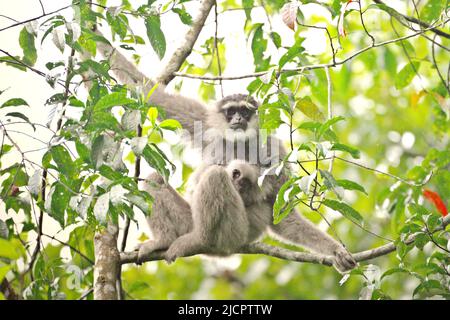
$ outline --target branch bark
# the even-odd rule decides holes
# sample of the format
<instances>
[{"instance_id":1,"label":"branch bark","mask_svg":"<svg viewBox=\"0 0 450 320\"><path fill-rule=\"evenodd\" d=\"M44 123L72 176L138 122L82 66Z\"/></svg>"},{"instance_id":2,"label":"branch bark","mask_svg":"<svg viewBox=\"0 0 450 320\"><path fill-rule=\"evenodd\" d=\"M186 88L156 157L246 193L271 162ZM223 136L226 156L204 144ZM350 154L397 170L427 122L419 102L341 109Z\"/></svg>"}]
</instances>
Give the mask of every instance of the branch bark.
<instances>
[{"instance_id":1,"label":"branch bark","mask_svg":"<svg viewBox=\"0 0 450 320\"><path fill-rule=\"evenodd\" d=\"M112 223L108 223L106 229L102 232L97 233L94 237L95 262L94 271L94 300L117 300L118 294L116 283L117 276L120 271L120 257L117 244L118 227Z\"/></svg>"},{"instance_id":2,"label":"branch bark","mask_svg":"<svg viewBox=\"0 0 450 320\"><path fill-rule=\"evenodd\" d=\"M163 72L157 77L157 82L165 84L169 83L174 77L174 73L178 71L183 63L190 54L197 39L202 29L212 7L216 1L214 0L203 0L198 15L194 21L190 29L186 34L184 41L173 54L167 65Z\"/></svg>"},{"instance_id":3,"label":"branch bark","mask_svg":"<svg viewBox=\"0 0 450 320\"><path fill-rule=\"evenodd\" d=\"M304 252L300 252L273 246L262 243L254 243L243 247L236 253L239 254L261 254L274 257L285 260L306 263L321 264L327 266L332 266L333 262L333 257L319 254ZM358 262L370 260L394 252L396 248L395 244L391 242L385 245L353 254L354 259ZM120 254L120 264L136 263L137 259L137 251L125 252ZM164 251L158 251L152 253L143 260L147 261L155 261L164 259ZM405 240L405 244L409 245L413 243L417 236L415 233ZM446 216L443 220L442 228L444 228L450 224L450 216ZM207 254L207 252L199 252L197 253L190 256L198 254Z\"/></svg>"}]
</instances>

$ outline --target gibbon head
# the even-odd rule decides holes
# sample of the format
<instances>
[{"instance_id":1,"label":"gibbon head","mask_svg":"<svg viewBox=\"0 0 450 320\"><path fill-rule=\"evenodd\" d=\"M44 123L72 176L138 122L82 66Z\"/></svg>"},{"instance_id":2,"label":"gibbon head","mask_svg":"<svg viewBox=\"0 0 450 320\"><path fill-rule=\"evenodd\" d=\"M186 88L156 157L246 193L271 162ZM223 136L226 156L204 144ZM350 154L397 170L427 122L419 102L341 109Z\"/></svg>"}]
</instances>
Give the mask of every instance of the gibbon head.
<instances>
[{"instance_id":1,"label":"gibbon head","mask_svg":"<svg viewBox=\"0 0 450 320\"><path fill-rule=\"evenodd\" d=\"M258 128L258 117L256 113L259 106L256 100L250 96L243 94L234 94L226 97L217 102L208 119L210 127L221 131L225 135L230 132L234 137L247 136L254 133Z\"/></svg>"},{"instance_id":2,"label":"gibbon head","mask_svg":"<svg viewBox=\"0 0 450 320\"><path fill-rule=\"evenodd\" d=\"M245 205L248 206L262 200L263 197L262 192L257 183L259 171L259 168L255 165L249 164L248 162L241 160L232 160L226 168L227 173L231 179L234 186L238 192L240 194Z\"/></svg>"}]
</instances>

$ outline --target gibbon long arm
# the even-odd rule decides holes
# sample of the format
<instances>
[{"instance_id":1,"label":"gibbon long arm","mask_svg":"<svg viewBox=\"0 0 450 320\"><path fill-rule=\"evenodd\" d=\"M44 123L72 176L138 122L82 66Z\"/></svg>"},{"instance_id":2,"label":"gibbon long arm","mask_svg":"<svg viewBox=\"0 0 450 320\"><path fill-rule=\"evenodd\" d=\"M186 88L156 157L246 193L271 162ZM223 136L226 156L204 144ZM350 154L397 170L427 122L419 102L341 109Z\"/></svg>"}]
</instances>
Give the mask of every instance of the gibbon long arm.
<instances>
[{"instance_id":1,"label":"gibbon long arm","mask_svg":"<svg viewBox=\"0 0 450 320\"><path fill-rule=\"evenodd\" d=\"M150 97L148 102L163 107L167 118L175 119L180 122L184 129L188 130L191 135L193 134L195 121L204 121L206 117L206 106L197 100L188 98L179 94L172 94L165 92L165 86L160 84ZM145 97L155 84L155 82L146 76L132 63L122 54L108 43L98 41L97 44L97 50L109 61L111 69L116 76L119 82L130 87L134 88L142 86ZM100 35L100 31L95 31Z\"/></svg>"}]
</instances>

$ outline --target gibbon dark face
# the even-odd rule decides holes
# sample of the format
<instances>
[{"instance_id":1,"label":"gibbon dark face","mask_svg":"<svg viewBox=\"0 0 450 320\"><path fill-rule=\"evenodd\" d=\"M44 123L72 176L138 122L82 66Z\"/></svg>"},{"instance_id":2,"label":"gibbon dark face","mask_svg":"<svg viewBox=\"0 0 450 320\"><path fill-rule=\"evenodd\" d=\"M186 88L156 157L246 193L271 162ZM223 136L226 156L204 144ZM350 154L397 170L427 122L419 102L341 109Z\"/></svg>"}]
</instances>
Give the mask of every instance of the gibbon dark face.
<instances>
[{"instance_id":1,"label":"gibbon dark face","mask_svg":"<svg viewBox=\"0 0 450 320\"><path fill-rule=\"evenodd\" d=\"M258 107L258 103L252 98L248 96L241 94L237 94L228 96L218 102L218 107L220 111L224 116L227 122L230 129L237 130L245 130L249 127L249 123L256 118L255 115Z\"/></svg>"},{"instance_id":2,"label":"gibbon dark face","mask_svg":"<svg viewBox=\"0 0 450 320\"><path fill-rule=\"evenodd\" d=\"M233 169L232 172L232 177L233 183L238 191L239 192L244 192L248 190L249 190L252 185L252 183L248 177L244 176L240 170L238 169Z\"/></svg>"}]
</instances>

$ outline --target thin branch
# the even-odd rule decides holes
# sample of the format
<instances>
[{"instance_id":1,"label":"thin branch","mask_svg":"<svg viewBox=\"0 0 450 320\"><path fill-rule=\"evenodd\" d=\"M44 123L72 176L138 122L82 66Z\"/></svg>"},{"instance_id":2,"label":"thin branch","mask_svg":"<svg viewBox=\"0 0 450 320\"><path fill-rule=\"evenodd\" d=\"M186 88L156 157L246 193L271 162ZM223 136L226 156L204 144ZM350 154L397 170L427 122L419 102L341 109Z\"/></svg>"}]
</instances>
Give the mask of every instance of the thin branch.
<instances>
[{"instance_id":1,"label":"thin branch","mask_svg":"<svg viewBox=\"0 0 450 320\"><path fill-rule=\"evenodd\" d=\"M433 64L442 83L446 89L450 97L450 89L449 85L445 80L443 76L440 71L438 64L436 60L435 53L435 40L437 35L434 36L431 46L432 48L432 56Z\"/></svg>"},{"instance_id":2,"label":"thin branch","mask_svg":"<svg viewBox=\"0 0 450 320\"><path fill-rule=\"evenodd\" d=\"M399 16L400 16L406 20L415 24L417 24L422 27L428 29L433 32L439 35L448 39L450 39L450 34L436 28L436 26L433 26L425 22L414 17L411 17L403 14L395 10L397 12ZM383 1L379 0L374 0L372 1L376 3L387 7L391 9L392 10L394 10L394 9L386 5ZM398 20L399 20L397 16L392 16Z\"/></svg>"},{"instance_id":3,"label":"thin branch","mask_svg":"<svg viewBox=\"0 0 450 320\"><path fill-rule=\"evenodd\" d=\"M42 15L46 15L45 9L43 5L42 0L38 0L40 4L42 12Z\"/></svg>"},{"instance_id":4,"label":"thin branch","mask_svg":"<svg viewBox=\"0 0 450 320\"><path fill-rule=\"evenodd\" d=\"M40 234L52 240L56 241L62 245L65 246L69 247L72 250L78 254L89 263L93 266L95 262L85 255L80 251L79 250L68 243L61 240L60 240L54 236L49 235L44 233Z\"/></svg>"},{"instance_id":5,"label":"thin branch","mask_svg":"<svg viewBox=\"0 0 450 320\"><path fill-rule=\"evenodd\" d=\"M157 79L157 82L164 84L169 83L174 77L175 72L177 72L186 59L190 54L195 43L202 29L212 7L215 3L215 0L203 0L197 17L193 23L191 27L185 36L184 42L178 47L167 64L167 68L163 72Z\"/></svg>"},{"instance_id":6,"label":"thin branch","mask_svg":"<svg viewBox=\"0 0 450 320\"><path fill-rule=\"evenodd\" d=\"M255 243L244 246L235 253L242 254L261 254L274 257L285 260L299 262L319 264L327 266L333 266L333 257L319 254L304 252L300 252L273 246L262 243ZM390 243L385 245L353 254L354 259L358 262L370 260L378 257L383 256L395 251L396 247L395 243ZM126 252L122 253L120 258L121 264L136 263L138 254L136 250L132 252ZM165 251L157 251L152 253L143 260L150 261L164 260ZM408 237L404 242L407 245L412 244L416 238L418 233L416 233ZM450 215L443 219L441 228L438 229L440 230L444 229L450 222ZM199 254L208 254L208 252L199 252L188 256L193 256Z\"/></svg>"},{"instance_id":7,"label":"thin branch","mask_svg":"<svg viewBox=\"0 0 450 320\"><path fill-rule=\"evenodd\" d=\"M222 70L220 58L220 55L218 47L218 21L217 2L214 7L215 21L214 46L213 57L214 60L214 52L215 54L217 59L218 69L219 76L222 76ZM224 95L223 88L223 84L221 80L219 80L219 83L221 92L221 96L223 99Z\"/></svg>"},{"instance_id":8,"label":"thin branch","mask_svg":"<svg viewBox=\"0 0 450 320\"><path fill-rule=\"evenodd\" d=\"M41 14L41 15L22 21L17 22L6 27L0 29L0 32L19 26L26 24L26 23L41 19L41 18L54 14L72 7L75 4L72 4L65 6L50 12Z\"/></svg>"},{"instance_id":9,"label":"thin branch","mask_svg":"<svg viewBox=\"0 0 450 320\"><path fill-rule=\"evenodd\" d=\"M411 186L417 187L421 187L428 183L432 177L432 173L425 178L425 180L420 183L411 182L399 177L389 173L372 168L369 167L359 163L339 157L340 156L335 156L335 158L348 163L358 166L367 170L373 171L390 177L396 180Z\"/></svg>"},{"instance_id":10,"label":"thin branch","mask_svg":"<svg viewBox=\"0 0 450 320\"><path fill-rule=\"evenodd\" d=\"M387 40L382 42L376 43L356 51L347 57L342 60L325 64L308 65L295 68L290 68L282 69L278 71L279 73L296 72L303 72L308 70L321 69L329 67L335 67L344 64L359 55L374 48L383 46L412 38L422 34L427 31L431 31L433 27L428 28L420 30L411 34L394 39ZM179 77L183 77L192 79L205 80L215 81L220 80L237 80L242 79L259 77L263 76L269 72L267 71L262 71L254 73L242 75L232 76L201 76L192 74L188 74L180 72L174 72L173 75ZM448 19L438 25L444 25L450 21L450 19Z\"/></svg>"}]
</instances>

